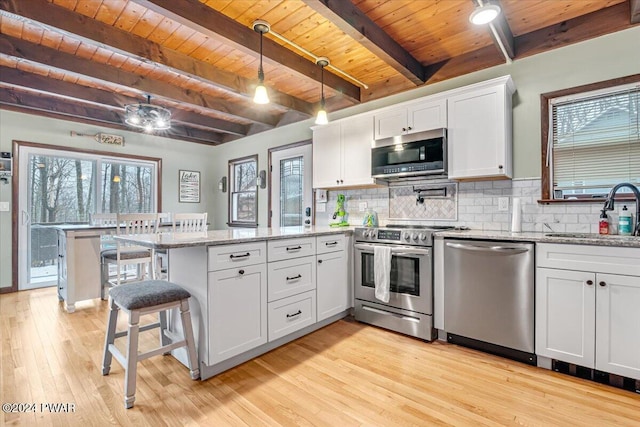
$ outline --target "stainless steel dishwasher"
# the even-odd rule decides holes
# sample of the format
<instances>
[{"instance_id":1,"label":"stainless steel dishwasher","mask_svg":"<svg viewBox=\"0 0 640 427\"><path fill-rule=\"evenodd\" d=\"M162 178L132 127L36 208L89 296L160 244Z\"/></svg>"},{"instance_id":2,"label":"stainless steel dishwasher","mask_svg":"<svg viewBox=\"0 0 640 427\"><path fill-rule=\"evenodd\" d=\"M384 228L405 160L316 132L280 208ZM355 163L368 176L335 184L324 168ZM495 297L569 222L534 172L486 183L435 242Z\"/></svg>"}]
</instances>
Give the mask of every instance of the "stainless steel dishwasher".
<instances>
[{"instance_id":1,"label":"stainless steel dishwasher","mask_svg":"<svg viewBox=\"0 0 640 427\"><path fill-rule=\"evenodd\" d=\"M534 266L534 243L445 239L444 250L444 285L445 307L444 325L448 341L532 364L536 363L534 340L534 303L535 297Z\"/></svg>"}]
</instances>

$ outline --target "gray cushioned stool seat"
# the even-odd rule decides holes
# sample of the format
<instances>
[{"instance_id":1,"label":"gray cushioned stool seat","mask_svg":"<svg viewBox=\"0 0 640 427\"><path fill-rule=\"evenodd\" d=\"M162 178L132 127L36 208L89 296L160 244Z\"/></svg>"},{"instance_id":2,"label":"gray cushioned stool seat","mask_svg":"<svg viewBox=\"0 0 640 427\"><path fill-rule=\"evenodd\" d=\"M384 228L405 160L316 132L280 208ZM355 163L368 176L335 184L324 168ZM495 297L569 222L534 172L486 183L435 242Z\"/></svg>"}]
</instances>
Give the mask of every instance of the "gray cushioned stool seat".
<instances>
[{"instance_id":1,"label":"gray cushioned stool seat","mask_svg":"<svg viewBox=\"0 0 640 427\"><path fill-rule=\"evenodd\" d=\"M125 284L111 288L109 291L109 295L118 305L127 310L134 310L182 300L189 298L191 294L179 286L169 282L160 280L149 280L129 284Z\"/></svg>"},{"instance_id":2,"label":"gray cushioned stool seat","mask_svg":"<svg viewBox=\"0 0 640 427\"><path fill-rule=\"evenodd\" d=\"M130 250L128 251L124 250L120 252L120 258L124 260L136 259L150 257L150 252L147 250ZM109 249L101 252L101 257L112 260L117 260L117 249Z\"/></svg>"}]
</instances>

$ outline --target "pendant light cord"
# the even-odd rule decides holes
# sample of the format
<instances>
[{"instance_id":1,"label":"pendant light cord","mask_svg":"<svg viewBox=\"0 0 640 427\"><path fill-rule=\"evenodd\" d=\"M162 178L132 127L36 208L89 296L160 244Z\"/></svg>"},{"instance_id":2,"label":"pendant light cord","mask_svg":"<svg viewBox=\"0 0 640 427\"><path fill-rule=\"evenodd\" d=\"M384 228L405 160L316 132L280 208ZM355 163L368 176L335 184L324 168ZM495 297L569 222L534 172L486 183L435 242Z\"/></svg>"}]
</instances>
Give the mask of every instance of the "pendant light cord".
<instances>
[{"instance_id":1,"label":"pendant light cord","mask_svg":"<svg viewBox=\"0 0 640 427\"><path fill-rule=\"evenodd\" d=\"M259 80L261 84L264 82L263 60L263 37L264 33L260 31L260 61L258 73Z\"/></svg>"}]
</instances>

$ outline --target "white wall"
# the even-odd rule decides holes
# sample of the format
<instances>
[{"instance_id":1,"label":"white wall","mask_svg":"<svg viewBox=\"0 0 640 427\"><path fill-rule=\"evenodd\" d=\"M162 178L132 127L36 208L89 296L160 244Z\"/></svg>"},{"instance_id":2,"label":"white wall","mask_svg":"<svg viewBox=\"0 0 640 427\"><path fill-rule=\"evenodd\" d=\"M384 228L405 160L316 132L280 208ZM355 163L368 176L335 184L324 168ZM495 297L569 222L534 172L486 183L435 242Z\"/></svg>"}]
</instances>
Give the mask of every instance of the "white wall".
<instances>
[{"instance_id":1,"label":"white wall","mask_svg":"<svg viewBox=\"0 0 640 427\"><path fill-rule=\"evenodd\" d=\"M213 150L210 146L134 132L123 131L25 114L0 109L0 151L12 152L12 144L14 140L125 154L162 158L162 211L167 212L210 212L210 223L216 219L212 217L214 200L213 196L211 159ZM11 212L0 212L0 287L10 287L12 278L11 273L11 241L12 237ZM201 203L178 203L178 173L179 169L195 170L201 172L202 185L201 190ZM100 132L122 135L125 139L125 147L114 147L98 143L91 137L70 137L71 130L79 133L92 134ZM11 198L11 185L0 183L0 201L10 202L12 208L14 202Z\"/></svg>"}]
</instances>

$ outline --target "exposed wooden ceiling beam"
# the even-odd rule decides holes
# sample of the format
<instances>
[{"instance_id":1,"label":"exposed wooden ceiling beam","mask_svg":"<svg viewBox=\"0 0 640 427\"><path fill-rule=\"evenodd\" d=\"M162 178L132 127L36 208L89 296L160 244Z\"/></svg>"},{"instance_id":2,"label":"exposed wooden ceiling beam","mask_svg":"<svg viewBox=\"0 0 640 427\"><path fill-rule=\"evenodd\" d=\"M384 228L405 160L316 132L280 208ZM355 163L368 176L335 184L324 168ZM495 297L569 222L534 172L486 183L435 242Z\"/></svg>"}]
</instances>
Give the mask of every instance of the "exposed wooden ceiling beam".
<instances>
[{"instance_id":1,"label":"exposed wooden ceiling beam","mask_svg":"<svg viewBox=\"0 0 640 427\"><path fill-rule=\"evenodd\" d=\"M0 72L2 82L21 87L28 88L81 100L89 100L94 103L103 105L122 110L123 105L140 102L140 99L110 91L88 87L31 73L8 67L0 66ZM246 136L248 132L248 126L222 120L187 111L171 108L173 121L188 123L199 126L213 133L224 133L239 136ZM215 139L223 140L221 135Z\"/></svg>"},{"instance_id":2,"label":"exposed wooden ceiling beam","mask_svg":"<svg viewBox=\"0 0 640 427\"><path fill-rule=\"evenodd\" d=\"M247 102L252 102L253 91L257 82L214 67L208 63L194 59L189 56L167 48L141 37L43 0L20 1L16 0L0 0L0 9L46 25L77 38L106 46L124 55L143 58L177 71L186 73L190 76L220 89ZM271 103L306 114L310 116L314 114L314 106L310 103L278 91L270 86L269 91Z\"/></svg>"},{"instance_id":3,"label":"exposed wooden ceiling beam","mask_svg":"<svg viewBox=\"0 0 640 427\"><path fill-rule=\"evenodd\" d=\"M623 30L633 26L629 19L629 5L625 3L618 4L550 26L516 37L515 44L518 58L526 57L582 41Z\"/></svg>"},{"instance_id":4,"label":"exposed wooden ceiling beam","mask_svg":"<svg viewBox=\"0 0 640 427\"><path fill-rule=\"evenodd\" d=\"M636 24L640 23L640 0L630 0L630 23L635 24Z\"/></svg>"},{"instance_id":5,"label":"exposed wooden ceiling beam","mask_svg":"<svg viewBox=\"0 0 640 427\"><path fill-rule=\"evenodd\" d=\"M0 106L4 109L39 115L123 130L133 131L130 127L124 125L121 117L118 112L98 107L77 103L64 98L24 91L0 85ZM162 136L210 145L218 145L226 140L217 138L219 134L179 125L172 125L171 129L153 135Z\"/></svg>"},{"instance_id":6,"label":"exposed wooden ceiling beam","mask_svg":"<svg viewBox=\"0 0 640 427\"><path fill-rule=\"evenodd\" d=\"M183 25L204 34L213 39L222 41L241 51L254 55L259 52L259 35L252 29L241 24L219 12L196 0L130 0ZM263 39L263 54L265 59L296 72L306 77L321 82L320 66L267 38ZM324 72L324 84L334 89L355 101L360 102L360 88L330 72Z\"/></svg>"},{"instance_id":7,"label":"exposed wooden ceiling beam","mask_svg":"<svg viewBox=\"0 0 640 427\"><path fill-rule=\"evenodd\" d=\"M46 65L88 77L136 89L154 97L174 100L198 106L212 109L232 120L248 120L273 126L279 122L279 116L258 112L252 107L243 107L228 101L218 99L212 96L175 86L168 83L119 69L71 54L16 38L0 33L0 53Z\"/></svg>"},{"instance_id":8,"label":"exposed wooden ceiling beam","mask_svg":"<svg viewBox=\"0 0 640 427\"><path fill-rule=\"evenodd\" d=\"M326 18L344 32L415 84L420 85L426 81L425 70L421 63L385 32L350 1L346 0L303 0L307 5Z\"/></svg>"}]
</instances>

